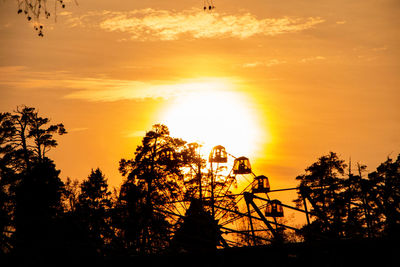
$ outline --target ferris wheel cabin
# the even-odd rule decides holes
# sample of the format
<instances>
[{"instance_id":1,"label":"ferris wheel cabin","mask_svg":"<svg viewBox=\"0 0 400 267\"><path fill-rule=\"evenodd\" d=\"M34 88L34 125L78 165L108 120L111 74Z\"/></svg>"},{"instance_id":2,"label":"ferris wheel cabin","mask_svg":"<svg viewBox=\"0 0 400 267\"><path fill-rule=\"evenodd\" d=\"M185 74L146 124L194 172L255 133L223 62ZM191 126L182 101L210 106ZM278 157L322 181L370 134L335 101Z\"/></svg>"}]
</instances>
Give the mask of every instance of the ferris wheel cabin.
<instances>
[{"instance_id":1,"label":"ferris wheel cabin","mask_svg":"<svg viewBox=\"0 0 400 267\"><path fill-rule=\"evenodd\" d=\"M234 160L233 171L234 174L251 174L252 172L250 162L248 158L244 157L239 157Z\"/></svg>"},{"instance_id":2,"label":"ferris wheel cabin","mask_svg":"<svg viewBox=\"0 0 400 267\"><path fill-rule=\"evenodd\" d=\"M268 177L264 176L265 175L262 175L255 177L254 180L255 183L253 189L252 188L253 193L268 193L270 190L270 186L269 182Z\"/></svg>"},{"instance_id":3,"label":"ferris wheel cabin","mask_svg":"<svg viewBox=\"0 0 400 267\"><path fill-rule=\"evenodd\" d=\"M213 163L227 163L227 153L224 146L218 145L213 148L209 156L209 161Z\"/></svg>"},{"instance_id":4,"label":"ferris wheel cabin","mask_svg":"<svg viewBox=\"0 0 400 267\"><path fill-rule=\"evenodd\" d=\"M269 202L266 207L265 214L266 217L283 217L283 208L280 201L278 200L273 200Z\"/></svg>"}]
</instances>

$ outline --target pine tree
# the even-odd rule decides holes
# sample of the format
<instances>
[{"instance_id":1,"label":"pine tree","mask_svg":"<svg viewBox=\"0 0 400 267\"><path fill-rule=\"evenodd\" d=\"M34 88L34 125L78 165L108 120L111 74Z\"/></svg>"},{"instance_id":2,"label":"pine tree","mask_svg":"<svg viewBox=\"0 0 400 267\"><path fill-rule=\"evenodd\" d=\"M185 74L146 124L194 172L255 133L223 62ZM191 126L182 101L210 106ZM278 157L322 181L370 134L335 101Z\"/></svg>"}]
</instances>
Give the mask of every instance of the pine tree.
<instances>
[{"instance_id":1,"label":"pine tree","mask_svg":"<svg viewBox=\"0 0 400 267\"><path fill-rule=\"evenodd\" d=\"M81 183L80 187L81 191L78 197L78 201L76 209L76 212L84 227L94 247L98 249L103 255L107 244L109 244L112 237L113 236L110 224L110 210L112 206L111 197L111 193L108 189L107 180L99 168L92 170L88 178Z\"/></svg>"}]
</instances>

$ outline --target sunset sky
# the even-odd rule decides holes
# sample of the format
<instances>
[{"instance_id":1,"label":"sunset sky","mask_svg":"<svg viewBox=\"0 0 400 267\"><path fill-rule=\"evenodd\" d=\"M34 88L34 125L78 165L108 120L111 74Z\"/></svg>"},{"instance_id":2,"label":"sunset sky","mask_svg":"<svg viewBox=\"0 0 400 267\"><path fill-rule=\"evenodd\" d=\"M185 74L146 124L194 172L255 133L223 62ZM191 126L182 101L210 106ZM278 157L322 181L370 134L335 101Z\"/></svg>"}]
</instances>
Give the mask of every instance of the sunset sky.
<instances>
[{"instance_id":1,"label":"sunset sky","mask_svg":"<svg viewBox=\"0 0 400 267\"><path fill-rule=\"evenodd\" d=\"M372 171L389 156L395 157L400 151L400 2L396 0L321 0L317 1L215 0L216 10L203 12L203 0L160 0L138 1L78 0L78 5L69 0L65 9L57 8L57 22L52 18L43 21L45 29L43 38L39 37L23 15L18 15L15 0L0 1L0 112L11 111L21 104L36 107L42 116L50 117L54 123L63 122L69 134L57 138L60 145L49 154L61 171L61 178L85 179L93 168L100 168L113 186L119 186L123 178L118 172L118 163L121 158L131 158L143 135L156 123L164 123L170 127L172 135L192 141L202 141L205 148L221 144L234 156L249 156L256 174L269 176L272 189L296 186L295 177L319 157L331 151L337 152L343 159L368 165L368 170Z\"/></svg>"}]
</instances>

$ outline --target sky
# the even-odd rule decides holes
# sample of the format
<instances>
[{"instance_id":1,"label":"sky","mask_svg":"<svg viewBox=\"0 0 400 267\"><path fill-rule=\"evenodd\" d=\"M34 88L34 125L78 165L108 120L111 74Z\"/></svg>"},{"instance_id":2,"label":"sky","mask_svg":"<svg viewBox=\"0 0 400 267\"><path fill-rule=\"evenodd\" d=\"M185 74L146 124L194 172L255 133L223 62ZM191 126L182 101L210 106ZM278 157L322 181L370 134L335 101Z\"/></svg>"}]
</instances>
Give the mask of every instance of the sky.
<instances>
[{"instance_id":1,"label":"sky","mask_svg":"<svg viewBox=\"0 0 400 267\"><path fill-rule=\"evenodd\" d=\"M400 56L400 3L396 0L308 0L304 1L236 0L214 0L215 10L203 12L203 1L195 0L164 1L160 0L138 1L104 0L66 1L66 9L58 8L54 17L54 1L48 0L51 18L39 20L44 26L44 37L38 37L32 23L17 11L16 0L0 0L0 112L12 111L19 105L33 106L54 123L63 122L69 134L57 138L59 145L48 154L61 171L61 178L85 179L93 168L101 168L112 186L118 187L123 179L117 170L120 158L131 158L145 133L156 123L164 123L171 129L171 135L190 141L202 142L205 152L215 145L224 145L230 154L250 157L254 173L270 177L271 189L292 187L297 184L296 177L321 156L334 151L344 160L366 164L371 172L388 157L396 157L400 150ZM281 197L288 201L296 197L292 194Z\"/></svg>"}]
</instances>

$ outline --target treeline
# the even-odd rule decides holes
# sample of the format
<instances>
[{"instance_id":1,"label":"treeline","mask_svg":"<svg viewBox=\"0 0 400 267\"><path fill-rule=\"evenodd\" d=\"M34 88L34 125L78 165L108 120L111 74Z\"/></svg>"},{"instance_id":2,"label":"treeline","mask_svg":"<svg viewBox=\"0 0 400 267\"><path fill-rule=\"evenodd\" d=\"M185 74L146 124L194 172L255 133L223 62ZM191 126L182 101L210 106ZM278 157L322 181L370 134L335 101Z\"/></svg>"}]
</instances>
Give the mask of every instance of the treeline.
<instances>
[{"instance_id":1,"label":"treeline","mask_svg":"<svg viewBox=\"0 0 400 267\"><path fill-rule=\"evenodd\" d=\"M395 161L389 157L385 162L381 163L375 171L367 173L365 165L357 163L357 168L353 170L350 162L349 166L334 153L330 152L329 154L321 157L314 163L306 169L306 173L295 177L299 182L298 198L294 201L298 207L306 208L307 204L311 213L308 224L303 227L301 234L306 240L325 239L335 239L378 238L383 237L395 239L400 239L400 154Z\"/></svg>"},{"instance_id":2,"label":"treeline","mask_svg":"<svg viewBox=\"0 0 400 267\"><path fill-rule=\"evenodd\" d=\"M54 162L47 156L48 151L58 145L55 136L68 133L63 124L51 124L49 119L40 117L36 109L24 106L11 113L0 113L0 257L18 259L24 262L37 262L56 258L71 262L75 260L150 254L179 250L183 247L194 249L215 248L217 241L194 244L183 244L174 239L173 233L185 231L185 235L207 236L211 231L197 232L176 229L183 221L174 221L167 215L175 208L173 201L193 198L197 192L196 176L184 171L193 164L203 169L207 161L196 155L195 148L179 138L170 137L167 126L156 125L143 137L142 144L137 147L133 159L120 159L120 171L124 179L120 188L111 190L101 169L92 170L86 179L80 181L68 179L63 183ZM400 155L396 160L388 159L373 172L365 174L365 166L359 165L355 173L334 153L330 153L306 169L306 173L297 177L300 183L299 197L295 202L299 205L309 205L310 221L299 234L307 240L323 238L372 238L399 235ZM221 190L228 185L217 182L212 189ZM215 227L214 222L206 222L205 227Z\"/></svg>"},{"instance_id":3,"label":"treeline","mask_svg":"<svg viewBox=\"0 0 400 267\"><path fill-rule=\"evenodd\" d=\"M159 211L174 211L174 200L191 199L196 193L196 177L183 171L189 164L194 163L203 169L207 161L198 157L194 148L181 139L170 137L168 128L163 125L156 125L143 137L142 144L137 147L133 159L121 159L119 169L124 179L121 187L115 190L110 190L106 178L100 169L92 170L88 177L82 181L67 179L64 183L60 178L54 162L47 156L49 150L57 146L55 136L68 133L62 124L51 124L49 119L41 117L34 108L22 106L12 113L0 113L0 255L20 259L26 262L57 258L71 261L79 259L96 259L106 256L155 254L172 248L179 249L179 244L170 240L178 225L168 214ZM219 183L213 187L218 191L226 185Z\"/></svg>"}]
</instances>

